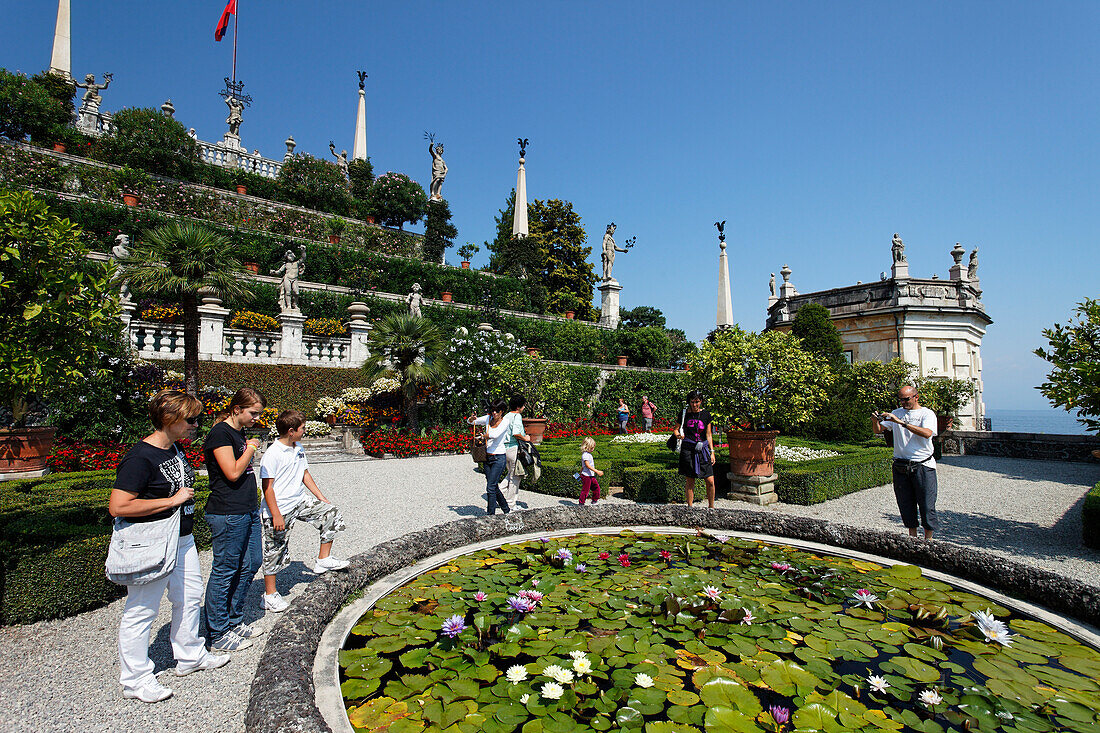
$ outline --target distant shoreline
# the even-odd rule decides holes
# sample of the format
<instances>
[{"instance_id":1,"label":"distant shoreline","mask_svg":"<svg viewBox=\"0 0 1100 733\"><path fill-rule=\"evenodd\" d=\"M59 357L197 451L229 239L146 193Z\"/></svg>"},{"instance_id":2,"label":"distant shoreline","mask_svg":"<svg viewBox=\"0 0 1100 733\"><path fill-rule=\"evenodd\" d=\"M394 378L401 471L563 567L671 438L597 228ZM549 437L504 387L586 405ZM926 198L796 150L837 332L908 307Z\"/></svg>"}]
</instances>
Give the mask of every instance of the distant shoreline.
<instances>
[{"instance_id":1,"label":"distant shoreline","mask_svg":"<svg viewBox=\"0 0 1100 733\"><path fill-rule=\"evenodd\" d=\"M985 414L992 422L992 431L997 432L1020 432L1046 434L1075 435L1093 435L1076 418L1074 414L1052 409L1024 410L988 409Z\"/></svg>"}]
</instances>

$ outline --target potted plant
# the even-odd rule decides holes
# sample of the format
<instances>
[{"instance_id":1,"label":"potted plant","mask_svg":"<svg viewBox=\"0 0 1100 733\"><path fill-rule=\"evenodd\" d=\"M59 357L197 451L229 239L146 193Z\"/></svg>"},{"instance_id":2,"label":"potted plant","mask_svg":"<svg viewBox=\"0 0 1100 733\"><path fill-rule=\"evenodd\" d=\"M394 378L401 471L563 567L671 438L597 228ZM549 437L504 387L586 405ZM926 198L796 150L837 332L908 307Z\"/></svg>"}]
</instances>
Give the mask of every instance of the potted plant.
<instances>
[{"instance_id":1,"label":"potted plant","mask_svg":"<svg viewBox=\"0 0 1100 733\"><path fill-rule=\"evenodd\" d=\"M330 426L336 425L338 413L346 408L347 406L342 399L324 396L318 399L315 409L316 415Z\"/></svg>"},{"instance_id":2,"label":"potted plant","mask_svg":"<svg viewBox=\"0 0 1100 733\"><path fill-rule=\"evenodd\" d=\"M574 319L575 315L575 312L571 310L565 312L565 318L570 320Z\"/></svg>"},{"instance_id":3,"label":"potted plant","mask_svg":"<svg viewBox=\"0 0 1100 733\"><path fill-rule=\"evenodd\" d=\"M529 356L534 357L538 357L539 353L537 348L533 347L527 347L526 352Z\"/></svg>"},{"instance_id":4,"label":"potted plant","mask_svg":"<svg viewBox=\"0 0 1100 733\"><path fill-rule=\"evenodd\" d=\"M620 355L616 357L617 361L617 366L627 366L628 356L624 355Z\"/></svg>"},{"instance_id":5,"label":"potted plant","mask_svg":"<svg viewBox=\"0 0 1100 733\"><path fill-rule=\"evenodd\" d=\"M453 294L449 291L443 291L441 295L442 302L452 302L452 296Z\"/></svg>"},{"instance_id":6,"label":"potted plant","mask_svg":"<svg viewBox=\"0 0 1100 733\"><path fill-rule=\"evenodd\" d=\"M493 367L491 374L491 381L501 393L522 395L526 400L531 417L523 417L524 432L532 439L533 444L541 443L548 423L551 417L550 404L552 397L569 392L557 368L532 355L521 355Z\"/></svg>"},{"instance_id":7,"label":"potted plant","mask_svg":"<svg viewBox=\"0 0 1100 733\"><path fill-rule=\"evenodd\" d=\"M470 242L466 242L466 244L458 249L458 253L462 259L461 260L461 269L470 269L470 261L473 255L477 253L480 248Z\"/></svg>"},{"instance_id":8,"label":"potted plant","mask_svg":"<svg viewBox=\"0 0 1100 733\"><path fill-rule=\"evenodd\" d=\"M124 165L115 175L115 182L121 191L124 202L127 206L137 206L141 197L150 186L152 181L149 175L143 171L132 168Z\"/></svg>"},{"instance_id":9,"label":"potted plant","mask_svg":"<svg viewBox=\"0 0 1100 733\"><path fill-rule=\"evenodd\" d=\"M241 237L239 233L235 233L231 241L239 243L237 247L237 255L241 260L244 268L254 274L259 274L260 270L259 262L263 259L263 249L262 245L250 236L245 236Z\"/></svg>"},{"instance_id":10,"label":"potted plant","mask_svg":"<svg viewBox=\"0 0 1100 733\"><path fill-rule=\"evenodd\" d=\"M236 192L240 195L247 195L247 186L243 184L238 183L236 186Z\"/></svg>"},{"instance_id":11,"label":"potted plant","mask_svg":"<svg viewBox=\"0 0 1100 733\"><path fill-rule=\"evenodd\" d=\"M928 376L917 379L915 386L920 396L919 401L923 406L933 410L937 417L937 435L941 436L952 427L954 420L963 406L969 403L975 393L975 384L969 380L941 377L936 376L934 369Z\"/></svg>"},{"instance_id":12,"label":"potted plant","mask_svg":"<svg viewBox=\"0 0 1100 733\"><path fill-rule=\"evenodd\" d=\"M66 153L66 144L60 141L53 143L53 150L59 153Z\"/></svg>"},{"instance_id":13,"label":"potted plant","mask_svg":"<svg viewBox=\"0 0 1100 733\"><path fill-rule=\"evenodd\" d=\"M802 350L798 338L777 330L757 334L735 327L718 332L689 361L691 383L706 395L706 406L713 417L715 426L730 426L727 433L732 474L744 476L769 476L774 473L774 449L778 428L806 423L828 399L827 388L835 379L824 357Z\"/></svg>"},{"instance_id":14,"label":"potted plant","mask_svg":"<svg viewBox=\"0 0 1100 733\"><path fill-rule=\"evenodd\" d=\"M342 217L332 217L328 222L329 240L330 244L339 244L343 232L346 228L347 223Z\"/></svg>"}]
</instances>

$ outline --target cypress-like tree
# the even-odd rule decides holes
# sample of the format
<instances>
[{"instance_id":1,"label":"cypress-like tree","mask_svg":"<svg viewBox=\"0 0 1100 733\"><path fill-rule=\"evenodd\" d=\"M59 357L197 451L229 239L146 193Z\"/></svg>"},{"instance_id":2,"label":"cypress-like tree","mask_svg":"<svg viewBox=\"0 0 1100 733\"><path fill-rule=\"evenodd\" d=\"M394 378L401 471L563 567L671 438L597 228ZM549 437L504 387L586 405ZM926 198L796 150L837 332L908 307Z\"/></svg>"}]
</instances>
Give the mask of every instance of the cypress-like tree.
<instances>
[{"instance_id":1,"label":"cypress-like tree","mask_svg":"<svg viewBox=\"0 0 1100 733\"><path fill-rule=\"evenodd\" d=\"M800 307L791 326L791 333L802 340L802 347L809 352L823 355L834 368L840 368L847 363L844 354L843 342L827 308L814 302Z\"/></svg>"},{"instance_id":2,"label":"cypress-like tree","mask_svg":"<svg viewBox=\"0 0 1100 733\"><path fill-rule=\"evenodd\" d=\"M438 263L442 261L444 250L453 245L453 239L458 236L458 231L451 221L451 212L445 199L436 201L429 201L427 209L427 218L421 258L428 262Z\"/></svg>"}]
</instances>

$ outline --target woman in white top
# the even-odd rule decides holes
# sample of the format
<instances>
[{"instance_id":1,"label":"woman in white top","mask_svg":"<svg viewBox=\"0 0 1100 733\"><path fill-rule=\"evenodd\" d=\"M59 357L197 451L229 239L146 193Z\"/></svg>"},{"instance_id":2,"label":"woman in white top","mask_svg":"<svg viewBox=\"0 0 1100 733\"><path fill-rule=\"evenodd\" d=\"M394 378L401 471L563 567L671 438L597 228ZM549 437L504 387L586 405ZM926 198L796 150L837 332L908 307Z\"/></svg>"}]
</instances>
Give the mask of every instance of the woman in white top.
<instances>
[{"instance_id":1,"label":"woman in white top","mask_svg":"<svg viewBox=\"0 0 1100 733\"><path fill-rule=\"evenodd\" d=\"M506 421L510 423L510 434L505 443L506 453L506 477L502 491L510 509L515 509L517 505L519 488L523 478L522 465L518 461L518 441L530 442L530 438L524 432L523 428L522 413L527 403L523 396L517 394L510 398L508 404L509 411L505 416Z\"/></svg>"},{"instance_id":2,"label":"woman in white top","mask_svg":"<svg viewBox=\"0 0 1100 733\"><path fill-rule=\"evenodd\" d=\"M507 449L506 444L512 433L512 421L503 419L509 407L504 400L498 399L491 404L488 414L469 421L472 425L484 425L486 429L486 448L487 458L484 467L486 477L487 507L487 514L491 515L495 514L498 503L505 514L511 509L499 486L501 478L506 468Z\"/></svg>"}]
</instances>

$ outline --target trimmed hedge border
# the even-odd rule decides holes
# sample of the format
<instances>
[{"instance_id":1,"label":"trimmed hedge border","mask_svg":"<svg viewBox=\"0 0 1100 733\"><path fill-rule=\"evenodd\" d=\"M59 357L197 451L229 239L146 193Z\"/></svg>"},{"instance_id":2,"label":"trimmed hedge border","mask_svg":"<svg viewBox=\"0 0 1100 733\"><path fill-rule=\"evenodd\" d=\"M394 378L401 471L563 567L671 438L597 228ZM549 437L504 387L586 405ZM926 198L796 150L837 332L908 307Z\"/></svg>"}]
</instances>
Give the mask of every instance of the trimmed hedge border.
<instances>
[{"instance_id":1,"label":"trimmed hedge border","mask_svg":"<svg viewBox=\"0 0 1100 733\"><path fill-rule=\"evenodd\" d=\"M4 482L0 501L0 624L11 625L65 617L103 606L124 595L125 589L106 580L104 570L112 523L106 508L114 479L114 471L51 474L41 478ZM196 477L195 541L200 551L211 547L210 530L201 517L209 492L206 477Z\"/></svg>"},{"instance_id":2,"label":"trimmed hedge border","mask_svg":"<svg viewBox=\"0 0 1100 733\"><path fill-rule=\"evenodd\" d=\"M1082 541L1086 546L1100 550L1100 483L1098 483L1086 494L1082 510Z\"/></svg>"},{"instance_id":3,"label":"trimmed hedge border","mask_svg":"<svg viewBox=\"0 0 1100 733\"><path fill-rule=\"evenodd\" d=\"M776 492L783 503L807 505L819 503L861 490L890 484L892 480L892 450L885 448L866 448L838 457L811 460L801 463L784 463L777 468L778 476Z\"/></svg>"},{"instance_id":4,"label":"trimmed hedge border","mask_svg":"<svg viewBox=\"0 0 1100 733\"><path fill-rule=\"evenodd\" d=\"M458 520L409 534L378 545L352 558L347 573L328 573L313 581L271 630L252 682L244 729L256 733L332 731L316 705L313 666L321 636L348 597L384 577L427 557L480 542L528 533L600 527L661 526L740 531L821 543L868 553L941 571L1095 625L1100 623L1100 589L979 550L934 540L920 541L903 534L833 524L820 520L747 510L706 509L681 506L601 505L594 507L551 507L514 514Z\"/></svg>"}]
</instances>

